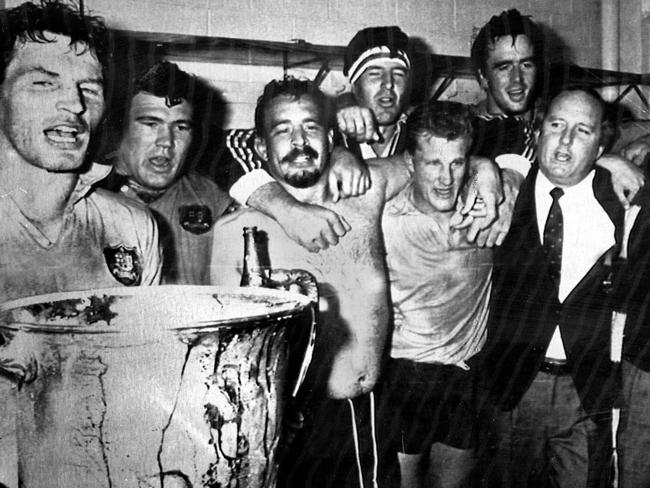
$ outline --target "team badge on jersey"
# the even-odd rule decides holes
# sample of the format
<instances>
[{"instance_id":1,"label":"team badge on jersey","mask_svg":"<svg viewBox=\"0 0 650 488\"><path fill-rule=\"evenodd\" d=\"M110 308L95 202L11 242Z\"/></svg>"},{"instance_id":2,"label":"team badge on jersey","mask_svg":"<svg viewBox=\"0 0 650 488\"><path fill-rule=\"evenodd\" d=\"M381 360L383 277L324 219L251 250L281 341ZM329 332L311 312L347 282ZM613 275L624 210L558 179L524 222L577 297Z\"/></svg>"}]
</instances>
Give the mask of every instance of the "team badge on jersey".
<instances>
[{"instance_id":1,"label":"team badge on jersey","mask_svg":"<svg viewBox=\"0 0 650 488\"><path fill-rule=\"evenodd\" d=\"M128 248L123 245L115 247L108 247L104 249L104 255L108 269L117 281L127 286L136 286L140 284L142 276L142 266L140 258L136 248Z\"/></svg>"},{"instance_id":2,"label":"team badge on jersey","mask_svg":"<svg viewBox=\"0 0 650 488\"><path fill-rule=\"evenodd\" d=\"M213 222L210 208L204 205L188 205L179 207L179 214L180 224L185 230L194 234L202 234L207 232L211 229Z\"/></svg>"}]
</instances>

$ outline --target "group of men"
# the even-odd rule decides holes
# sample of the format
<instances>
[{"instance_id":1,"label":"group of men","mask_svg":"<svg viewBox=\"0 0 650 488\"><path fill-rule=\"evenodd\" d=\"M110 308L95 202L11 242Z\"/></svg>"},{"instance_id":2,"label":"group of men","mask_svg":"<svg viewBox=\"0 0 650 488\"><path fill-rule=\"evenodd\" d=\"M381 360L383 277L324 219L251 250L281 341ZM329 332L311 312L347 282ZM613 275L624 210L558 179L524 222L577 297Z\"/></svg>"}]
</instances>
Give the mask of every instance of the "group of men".
<instances>
[{"instance_id":1,"label":"group of men","mask_svg":"<svg viewBox=\"0 0 650 488\"><path fill-rule=\"evenodd\" d=\"M494 17L477 34L470 53L487 100L478 110L456 102L429 101L413 108L408 103L414 63L408 36L395 26L362 29L347 46L344 69L352 94L336 106L313 82L286 77L267 84L256 105L253 137L255 163L233 154L230 196L209 179L186 170L200 132L198 110L205 96L203 84L170 62L158 62L136 81L125 106L108 108L122 135L117 149L103 165L91 163L89 149L105 108L103 87L107 57L104 23L56 0L6 9L0 19L3 52L0 85L0 209L4 223L0 232L0 301L48 292L165 283L238 285L242 264L241 228L254 226L266 235L271 268L304 268L318 279L320 319L311 367L292 407L296 422L279 463L282 486L344 486L461 487L479 483L508 486L608 486L612 451L612 407L623 409L618 435L620 487L649 486L650 474L643 456L650 442L645 415L650 403L650 334L646 333L650 256L644 245L649 221L643 172L622 157L603 153L604 104L597 93L586 89L558 90L544 112L537 102L544 34L531 19L512 9ZM0 484L17 485L11 420L0 412ZM612 351L612 315L625 319L621 370Z\"/></svg>"}]
</instances>

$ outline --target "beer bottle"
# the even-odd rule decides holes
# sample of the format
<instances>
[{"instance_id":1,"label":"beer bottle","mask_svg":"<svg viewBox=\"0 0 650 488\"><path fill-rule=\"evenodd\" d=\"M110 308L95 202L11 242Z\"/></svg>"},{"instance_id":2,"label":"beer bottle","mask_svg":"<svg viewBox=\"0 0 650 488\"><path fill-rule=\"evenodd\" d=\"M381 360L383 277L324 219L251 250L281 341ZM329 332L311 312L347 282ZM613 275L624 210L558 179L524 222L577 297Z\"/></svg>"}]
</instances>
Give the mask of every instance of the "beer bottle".
<instances>
[{"instance_id":1,"label":"beer bottle","mask_svg":"<svg viewBox=\"0 0 650 488\"><path fill-rule=\"evenodd\" d=\"M244 257L242 274L240 286L245 287L265 287L267 284L267 278L264 270L261 265L259 255L256 239L257 227L243 227L244 243Z\"/></svg>"}]
</instances>

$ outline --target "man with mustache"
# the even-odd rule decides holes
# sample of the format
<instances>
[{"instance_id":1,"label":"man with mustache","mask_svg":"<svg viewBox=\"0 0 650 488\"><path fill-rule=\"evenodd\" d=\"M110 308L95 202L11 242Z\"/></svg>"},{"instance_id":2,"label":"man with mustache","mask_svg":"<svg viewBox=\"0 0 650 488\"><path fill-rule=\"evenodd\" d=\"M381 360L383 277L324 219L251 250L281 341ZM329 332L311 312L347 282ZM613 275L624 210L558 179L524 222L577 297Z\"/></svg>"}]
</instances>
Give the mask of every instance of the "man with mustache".
<instances>
[{"instance_id":1,"label":"man with mustache","mask_svg":"<svg viewBox=\"0 0 650 488\"><path fill-rule=\"evenodd\" d=\"M201 119L198 113L207 98L207 89L196 79L169 62L160 62L148 69L136 82L123 113L116 113L112 116L121 127L116 129L122 136L114 163L115 171L109 183L111 189L148 206L154 215L161 230L161 242L163 250L163 272L162 279L164 283L204 285L208 283L210 255L214 236L214 224L231 205L231 199L210 180L186 168L193 148L200 147L199 135L203 131L195 130Z\"/></svg>"},{"instance_id":2,"label":"man with mustache","mask_svg":"<svg viewBox=\"0 0 650 488\"><path fill-rule=\"evenodd\" d=\"M108 60L106 28L100 18L81 14L77 9L56 0L46 0L39 4L29 3L1 11L0 26L0 196L0 301L38 294L109 287L158 284L160 274L160 259L157 226L146 208L93 186L108 174L109 168L85 162L90 143L104 110L104 73ZM18 487L12 385L2 376L0 382L0 484Z\"/></svg>"},{"instance_id":3,"label":"man with mustache","mask_svg":"<svg viewBox=\"0 0 650 488\"><path fill-rule=\"evenodd\" d=\"M320 317L314 353L309 371L299 394L306 425L300 430L294 449L282 465L285 486L357 486L362 478L364 486L371 486L378 476L376 455L373 388L378 379L388 328L388 302L380 219L385 200L406 183L408 172L402 159L372 165L373 186L359 198L334 201L328 185L333 134L329 100L312 82L286 78L268 84L258 102L256 110L257 150L268 162L270 172L279 184L297 200L335 210L351 224L349 234L338 245L313 254L287 236L278 223L258 211L244 208L222 219L216 227L221 235L239 235L243 227L255 227L266 236L271 269L304 268L317 278L320 296ZM218 239L212 254L211 276L214 284L235 285L239 283L242 263L242 242L235 239Z\"/></svg>"},{"instance_id":4,"label":"man with mustache","mask_svg":"<svg viewBox=\"0 0 650 488\"><path fill-rule=\"evenodd\" d=\"M343 136L343 143L356 158L350 156L349 152L338 146L334 148L329 183L334 200L361 195L370 187L370 179L366 167L357 161L380 157L385 158L402 152L404 145L402 127L406 119L410 90L412 63L408 36L397 25L364 28L356 34L347 46L344 61L344 72L350 81L351 93L341 99L337 116L338 127ZM228 144L234 159L221 167L219 179L228 183L230 195L243 205L249 205L275 218L292 238L311 251L317 251L336 244L349 230L348 222L338 214L320 206L298 202L285 192L265 171L265 163L251 148L254 134L250 131L244 134L237 132L229 138ZM480 224L473 227L475 234L480 228L489 226L496 216L496 206L503 196L496 169L490 162L477 160L472 162L472 173L477 172L476 184L472 189L473 194L478 192L486 203L487 214ZM463 212L468 213L472 203L470 198Z\"/></svg>"}]
</instances>

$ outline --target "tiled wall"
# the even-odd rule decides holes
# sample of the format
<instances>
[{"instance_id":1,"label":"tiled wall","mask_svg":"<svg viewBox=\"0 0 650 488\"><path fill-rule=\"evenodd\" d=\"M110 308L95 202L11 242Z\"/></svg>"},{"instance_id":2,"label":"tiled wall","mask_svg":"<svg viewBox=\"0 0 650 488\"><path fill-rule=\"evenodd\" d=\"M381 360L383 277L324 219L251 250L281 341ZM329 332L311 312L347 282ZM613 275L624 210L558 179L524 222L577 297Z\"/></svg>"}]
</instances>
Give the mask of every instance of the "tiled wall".
<instances>
[{"instance_id":1,"label":"tiled wall","mask_svg":"<svg viewBox=\"0 0 650 488\"><path fill-rule=\"evenodd\" d=\"M105 17L112 26L133 30L281 41L301 39L318 44L345 45L356 31L366 26L398 24L406 32L425 41L433 52L457 55L468 55L473 30L485 23L490 16L507 8L515 7L554 30L571 49L576 62L589 66L600 66L600 0L314 0L85 0L86 7ZM233 127L250 125L254 100L264 83L271 77L281 75L281 70L273 67L189 64L185 67L210 79L223 93L230 106L228 125ZM482 96L473 80L462 80L450 87L445 96L468 102L476 101ZM332 73L325 81L325 89L336 92L345 88L345 81L339 73ZM15 0L5 1L8 7L21 2ZM309 77L313 72L302 72Z\"/></svg>"},{"instance_id":2,"label":"tiled wall","mask_svg":"<svg viewBox=\"0 0 650 488\"><path fill-rule=\"evenodd\" d=\"M131 30L267 40L287 42L298 38L317 44L345 45L357 30L367 26L398 24L411 36L421 38L434 53L468 55L472 34L494 14L508 8L517 8L552 30L567 48L573 61L584 66L601 67L601 41L600 0L198 0L85 0L86 7L105 17L109 25ZM222 91L230 107L227 125L234 128L251 125L254 100L266 81L283 73L279 67L190 63L183 66L208 79ZM643 35L649 28L643 22L650 9L650 0L621 0L621 70L647 71L648 60L643 60ZM471 103L481 98L482 94L473 80L459 80L448 89L444 96ZM324 87L327 91L336 92L345 89L345 80L338 71L327 76ZM297 73L313 77L316 72L304 70ZM18 0L5 0L6 7L18 4Z\"/></svg>"},{"instance_id":3,"label":"tiled wall","mask_svg":"<svg viewBox=\"0 0 650 488\"><path fill-rule=\"evenodd\" d=\"M600 0L328 0L86 0L86 5L105 17L110 23L125 29L284 41L300 38L318 44L344 45L356 31L365 26L399 24L408 34L426 39L435 52L459 55L467 54L473 29L485 23L490 16L507 8L515 7L556 31L573 50L577 63L597 67L600 62ZM9 0L8 5L21 3L15 0Z\"/></svg>"}]
</instances>

